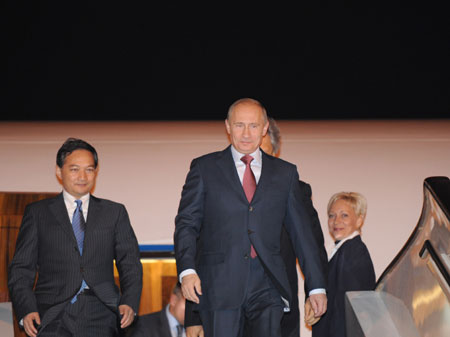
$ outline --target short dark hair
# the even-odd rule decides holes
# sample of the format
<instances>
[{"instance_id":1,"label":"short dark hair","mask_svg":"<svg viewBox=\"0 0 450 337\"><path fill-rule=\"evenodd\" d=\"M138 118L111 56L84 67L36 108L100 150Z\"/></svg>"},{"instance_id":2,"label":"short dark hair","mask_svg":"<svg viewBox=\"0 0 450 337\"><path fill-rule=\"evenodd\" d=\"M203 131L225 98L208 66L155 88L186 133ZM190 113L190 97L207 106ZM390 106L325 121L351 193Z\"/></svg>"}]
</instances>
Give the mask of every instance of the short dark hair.
<instances>
[{"instance_id":1,"label":"short dark hair","mask_svg":"<svg viewBox=\"0 0 450 337\"><path fill-rule=\"evenodd\" d=\"M178 297L182 297L183 296L181 288L181 283L178 281L174 286L172 290L172 293L178 296Z\"/></svg>"},{"instance_id":2,"label":"short dark hair","mask_svg":"<svg viewBox=\"0 0 450 337\"><path fill-rule=\"evenodd\" d=\"M94 158L94 164L96 169L98 162L98 156L96 151L94 147L85 141L80 139L74 138L68 138L60 148L57 153L56 159L56 163L58 167L62 168L64 164L66 157L76 150L82 149L91 152Z\"/></svg>"}]
</instances>

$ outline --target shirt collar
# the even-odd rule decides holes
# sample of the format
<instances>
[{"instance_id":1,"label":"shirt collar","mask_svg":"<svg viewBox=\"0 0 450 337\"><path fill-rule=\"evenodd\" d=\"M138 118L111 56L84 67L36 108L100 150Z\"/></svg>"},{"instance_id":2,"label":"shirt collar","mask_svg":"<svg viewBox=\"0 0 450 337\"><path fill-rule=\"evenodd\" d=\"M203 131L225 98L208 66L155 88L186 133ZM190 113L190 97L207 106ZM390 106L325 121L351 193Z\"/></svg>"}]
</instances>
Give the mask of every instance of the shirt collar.
<instances>
[{"instance_id":1,"label":"shirt collar","mask_svg":"<svg viewBox=\"0 0 450 337\"><path fill-rule=\"evenodd\" d=\"M335 247L336 250L340 248L343 244L346 241L352 239L357 236L361 234L360 233L359 231L354 231L352 234L345 238L339 241L337 245Z\"/></svg>"},{"instance_id":2,"label":"shirt collar","mask_svg":"<svg viewBox=\"0 0 450 337\"><path fill-rule=\"evenodd\" d=\"M180 324L177 320L171 313L169 309L169 304L167 304L165 310L168 321L170 328L176 330L178 325L180 325Z\"/></svg>"},{"instance_id":3,"label":"shirt collar","mask_svg":"<svg viewBox=\"0 0 450 337\"><path fill-rule=\"evenodd\" d=\"M89 202L90 194L91 193L88 193L80 198L78 199L77 199L69 193L64 189L63 190L63 197L66 204L66 205L68 204L72 206L75 202L75 200L81 200L82 201L82 205L86 207L86 209Z\"/></svg>"},{"instance_id":4,"label":"shirt collar","mask_svg":"<svg viewBox=\"0 0 450 337\"><path fill-rule=\"evenodd\" d=\"M357 236L361 234L360 233L359 231L354 231L352 234L345 238L339 241L338 244L336 244L332 250L328 260L330 261L335 254L342 245L348 240L352 239Z\"/></svg>"},{"instance_id":5,"label":"shirt collar","mask_svg":"<svg viewBox=\"0 0 450 337\"><path fill-rule=\"evenodd\" d=\"M254 158L251 164L251 165L260 166L262 165L262 158L261 151L258 147L254 152L249 155L252 156ZM234 162L237 163L243 163L241 160L241 158L246 154L243 154L236 150L234 146L232 144L231 146L231 150Z\"/></svg>"}]
</instances>

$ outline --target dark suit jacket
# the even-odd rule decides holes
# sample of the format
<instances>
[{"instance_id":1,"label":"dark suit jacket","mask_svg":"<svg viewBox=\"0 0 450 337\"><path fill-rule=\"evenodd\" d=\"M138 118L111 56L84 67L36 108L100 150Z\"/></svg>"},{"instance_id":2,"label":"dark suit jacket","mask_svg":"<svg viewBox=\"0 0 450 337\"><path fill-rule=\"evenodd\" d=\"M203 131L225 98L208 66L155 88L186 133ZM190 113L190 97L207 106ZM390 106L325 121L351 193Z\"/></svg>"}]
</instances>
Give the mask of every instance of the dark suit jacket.
<instances>
[{"instance_id":1,"label":"dark suit jacket","mask_svg":"<svg viewBox=\"0 0 450 337\"><path fill-rule=\"evenodd\" d=\"M281 329L282 337L300 336L300 316L298 296L298 286L297 259L293 248L292 243L286 230L283 225L281 236L281 254L286 265L286 271L293 295L291 308L290 312L284 314L281 323ZM312 191L310 185L303 181L299 180L300 187L302 191L302 200L311 219L314 235L319 246L324 246L324 240L319 218L312 201ZM197 312L193 311L192 302L187 301L186 305L185 326L201 325L201 320ZM327 255L325 250L321 250L321 262L324 268L327 269ZM311 289L305 284L305 292L308 293Z\"/></svg>"},{"instance_id":2,"label":"dark suit jacket","mask_svg":"<svg viewBox=\"0 0 450 337\"><path fill-rule=\"evenodd\" d=\"M291 310L283 315L281 323L281 329L282 337L298 337L300 334L300 314L298 296L298 284L297 263L294 249L288 234L284 227L281 234L281 254L286 265L286 270L291 288L293 293ZM300 180L299 182L302 193L302 200L311 220L312 228L317 243L320 247L324 247L324 240L319 218L316 210L313 205L312 198L311 200L312 194L311 186L305 182ZM320 257L321 263L324 269L327 269L328 261L326 251L322 248L320 251ZM305 294L308 295L309 291L313 289L305 281Z\"/></svg>"},{"instance_id":3,"label":"dark suit jacket","mask_svg":"<svg viewBox=\"0 0 450 337\"><path fill-rule=\"evenodd\" d=\"M39 312L43 327L57 315L62 308L79 290L83 278L96 295L104 304L117 313L118 304L127 304L138 312L142 283L142 266L140 260L139 247L126 210L123 205L107 200L97 198L91 195L89 205L83 251L83 256L80 255L62 193L56 197L32 203L26 207L16 245L15 255L9 267L9 276L8 285L14 309L19 320L31 312ZM115 258L120 276L121 295L115 283L113 264ZM33 288L36 272L38 272L38 277L34 292Z\"/></svg>"},{"instance_id":4,"label":"dark suit jacket","mask_svg":"<svg viewBox=\"0 0 450 337\"><path fill-rule=\"evenodd\" d=\"M327 311L321 318L312 328L312 333L314 337L346 337L345 312L345 291L373 290L375 287L375 274L373 264L370 255L366 246L359 235L345 242L344 242L329 262L329 270L328 307Z\"/></svg>"},{"instance_id":5,"label":"dark suit jacket","mask_svg":"<svg viewBox=\"0 0 450 337\"><path fill-rule=\"evenodd\" d=\"M199 309L230 309L237 308L242 304L248 279L250 244L253 245L267 273L283 297L291 302L292 294L281 252L281 234L283 223L291 239L305 277L312 288L326 288L326 273L320 261L321 250L325 247L317 245L309 215L305 209L296 166L280 159L262 153L262 169L261 176L251 203L247 202L232 156L230 146L223 151L212 153L193 160L184 186L177 216L174 237L176 259L178 272L191 268L196 270L201 280L203 294L200 301Z\"/></svg>"},{"instance_id":6,"label":"dark suit jacket","mask_svg":"<svg viewBox=\"0 0 450 337\"><path fill-rule=\"evenodd\" d=\"M130 328L125 337L171 337L170 329L166 313L165 308L163 310L153 313L145 315L139 316L137 320Z\"/></svg>"}]
</instances>

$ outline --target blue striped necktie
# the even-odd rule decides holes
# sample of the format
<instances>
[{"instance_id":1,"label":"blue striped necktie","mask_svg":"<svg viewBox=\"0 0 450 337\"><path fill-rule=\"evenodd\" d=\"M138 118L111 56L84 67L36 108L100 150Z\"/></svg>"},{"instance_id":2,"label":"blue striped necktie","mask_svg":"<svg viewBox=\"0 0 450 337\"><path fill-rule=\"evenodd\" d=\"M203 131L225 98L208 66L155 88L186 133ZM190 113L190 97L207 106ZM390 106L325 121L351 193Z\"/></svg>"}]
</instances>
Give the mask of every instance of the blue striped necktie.
<instances>
[{"instance_id":1,"label":"blue striped necktie","mask_svg":"<svg viewBox=\"0 0 450 337\"><path fill-rule=\"evenodd\" d=\"M72 226L77 242L79 251L81 256L83 253L83 246L85 230L85 226L86 226L83 214L82 207L82 200L75 200L77 206L74 212L72 220ZM85 289L87 285L83 278L82 284L79 290L76 295L72 298L71 303L75 303L77 299L77 295Z\"/></svg>"},{"instance_id":2,"label":"blue striped necktie","mask_svg":"<svg viewBox=\"0 0 450 337\"><path fill-rule=\"evenodd\" d=\"M177 330L177 337L182 337L183 335L183 327L182 325L178 325L176 326Z\"/></svg>"}]
</instances>

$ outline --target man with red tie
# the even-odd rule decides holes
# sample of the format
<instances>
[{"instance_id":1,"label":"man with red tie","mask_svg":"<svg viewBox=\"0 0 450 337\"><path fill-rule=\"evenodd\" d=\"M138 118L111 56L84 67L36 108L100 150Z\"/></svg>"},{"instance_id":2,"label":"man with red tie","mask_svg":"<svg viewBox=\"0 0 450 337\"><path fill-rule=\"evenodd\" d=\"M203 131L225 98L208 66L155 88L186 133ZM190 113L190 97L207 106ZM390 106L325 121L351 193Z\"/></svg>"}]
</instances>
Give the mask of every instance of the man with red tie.
<instances>
[{"instance_id":1,"label":"man with red tie","mask_svg":"<svg viewBox=\"0 0 450 337\"><path fill-rule=\"evenodd\" d=\"M280 237L283 224L289 233L303 272L311 287L310 296L316 317L326 312L326 274L319 256L324 248L317 245L312 228L311 221L303 204L296 165L265 154L259 147L269 125L265 109L259 101L244 97L230 106L225 124L232 144L224 150L206 155L193 160L183 188L181 200L175 222L176 226L174 236L176 263L185 298L195 303L194 308L200 314L206 337L242 336L244 324L252 337L280 337L280 322L284 311L288 311L292 296L284 262L280 254Z\"/></svg>"}]
</instances>

